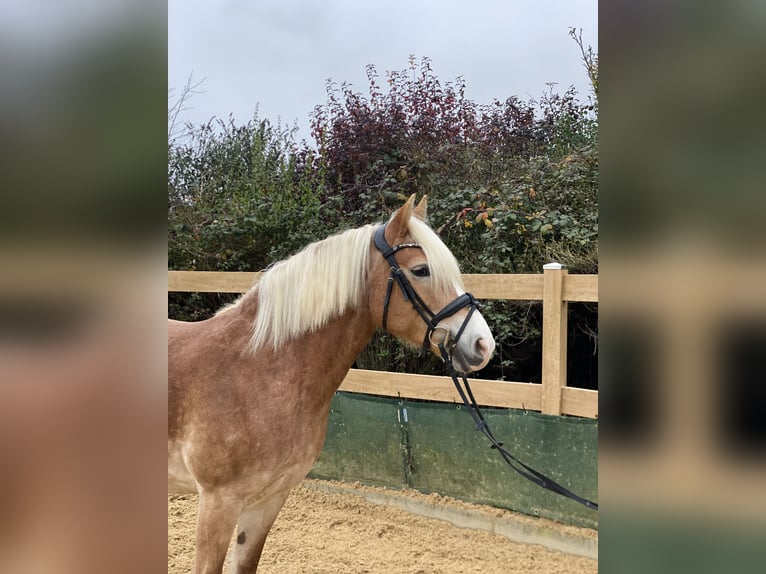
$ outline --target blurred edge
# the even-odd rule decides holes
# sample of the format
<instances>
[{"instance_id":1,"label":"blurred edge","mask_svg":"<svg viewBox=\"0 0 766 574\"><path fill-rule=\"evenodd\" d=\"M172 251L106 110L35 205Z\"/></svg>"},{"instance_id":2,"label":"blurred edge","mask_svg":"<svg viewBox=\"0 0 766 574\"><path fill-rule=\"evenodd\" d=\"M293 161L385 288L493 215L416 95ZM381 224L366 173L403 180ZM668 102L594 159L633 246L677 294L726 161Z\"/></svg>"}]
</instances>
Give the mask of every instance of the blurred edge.
<instances>
[{"instance_id":1,"label":"blurred edge","mask_svg":"<svg viewBox=\"0 0 766 574\"><path fill-rule=\"evenodd\" d=\"M166 481L165 476L166 396L166 258L165 226L167 77L165 7L144 1L60 2L34 0L5 6L0 25L0 89L0 231L0 572L163 572L166 567Z\"/></svg>"},{"instance_id":2,"label":"blurred edge","mask_svg":"<svg viewBox=\"0 0 766 574\"><path fill-rule=\"evenodd\" d=\"M165 427L165 270L164 259L166 106L165 6L115 0L92 5L36 1L7 13L0 25L0 71L13 81L0 85L0 162L4 179L0 205L0 571L149 572L166 568ZM623 1L602 4L600 18L600 101L602 192L601 373L600 566L606 572L759 572L763 563L764 489L766 313L764 309L764 115L762 110L765 10L762 3L630 3Z\"/></svg>"},{"instance_id":3,"label":"blurred edge","mask_svg":"<svg viewBox=\"0 0 766 574\"><path fill-rule=\"evenodd\" d=\"M600 4L600 136L601 176L600 381L601 417L599 433L600 567L605 572L761 572L763 567L766 511L766 279L763 160L766 156L766 118L763 107L766 8L760 2L633 3L622 1Z\"/></svg>"}]
</instances>

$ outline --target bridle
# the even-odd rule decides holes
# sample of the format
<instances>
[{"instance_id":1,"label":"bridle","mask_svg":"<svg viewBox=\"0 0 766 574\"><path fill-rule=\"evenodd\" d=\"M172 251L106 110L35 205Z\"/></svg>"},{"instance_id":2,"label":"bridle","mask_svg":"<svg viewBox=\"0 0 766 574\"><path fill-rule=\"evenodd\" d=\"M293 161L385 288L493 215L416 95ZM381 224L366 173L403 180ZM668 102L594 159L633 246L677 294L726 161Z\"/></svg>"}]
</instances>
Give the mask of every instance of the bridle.
<instances>
[{"instance_id":1,"label":"bridle","mask_svg":"<svg viewBox=\"0 0 766 574\"><path fill-rule=\"evenodd\" d=\"M472 294L464 293L460 295L435 314L415 290L396 260L395 253L400 250L408 248L414 248L423 249L418 243L403 243L392 247L385 238L386 224L378 227L374 235L374 244L390 265L390 269L383 309L382 328L387 331L387 322L390 300L394 283L398 285L405 301L410 303L415 311L420 315L427 327L423 342L423 348L427 350L430 343L437 347L441 353L442 359L449 369L454 370L451 352L456 348L457 344L472 316L479 304ZM451 337L450 331L444 327L439 327L439 323L464 308L469 310L455 336ZM437 330L446 331L442 341L433 341L433 335Z\"/></svg>"},{"instance_id":2,"label":"bridle","mask_svg":"<svg viewBox=\"0 0 766 574\"><path fill-rule=\"evenodd\" d=\"M503 443L496 440L479 408L467 379L464 375L456 371L452 363L452 352L455 348L473 314L480 305L471 293L462 293L437 313L432 312L415 290L396 260L395 255L397 251L408 248L423 248L417 243L403 243L392 247L385 238L386 225L381 225L376 230L374 236L374 244L389 264L391 269L388 279L383 311L382 326L386 331L389 305L394 283L398 285L405 301L409 302L425 323L427 328L422 347L427 350L429 343L438 348L448 374L451 378L464 405L476 424L476 429L480 431L489 439L492 449L496 449L508 465L523 477L548 490L558 493L597 511L599 505L578 495L522 462L503 447ZM453 339L448 328L438 326L441 321L455 314L466 307L469 311ZM433 335L438 330L447 331L441 341L433 341Z\"/></svg>"}]
</instances>

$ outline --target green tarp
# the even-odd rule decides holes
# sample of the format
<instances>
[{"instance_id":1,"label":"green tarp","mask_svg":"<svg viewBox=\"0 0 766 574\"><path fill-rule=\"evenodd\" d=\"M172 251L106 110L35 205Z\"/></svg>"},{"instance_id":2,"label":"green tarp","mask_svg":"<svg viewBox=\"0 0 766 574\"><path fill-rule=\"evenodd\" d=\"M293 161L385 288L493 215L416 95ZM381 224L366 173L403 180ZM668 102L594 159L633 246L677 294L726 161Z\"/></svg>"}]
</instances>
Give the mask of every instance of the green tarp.
<instances>
[{"instance_id":1,"label":"green tarp","mask_svg":"<svg viewBox=\"0 0 766 574\"><path fill-rule=\"evenodd\" d=\"M545 490L514 472L489 445L487 439L476 430L472 419L461 405L392 399L351 393L337 393L333 400L324 449L311 474L315 478L335 479L394 488L413 488L426 493L435 492L463 500L509 509L570 524L597 528L597 512L557 494ZM597 420L555 416L513 409L486 409L482 411L495 436L508 450L522 461L585 498L597 501Z\"/></svg>"}]
</instances>

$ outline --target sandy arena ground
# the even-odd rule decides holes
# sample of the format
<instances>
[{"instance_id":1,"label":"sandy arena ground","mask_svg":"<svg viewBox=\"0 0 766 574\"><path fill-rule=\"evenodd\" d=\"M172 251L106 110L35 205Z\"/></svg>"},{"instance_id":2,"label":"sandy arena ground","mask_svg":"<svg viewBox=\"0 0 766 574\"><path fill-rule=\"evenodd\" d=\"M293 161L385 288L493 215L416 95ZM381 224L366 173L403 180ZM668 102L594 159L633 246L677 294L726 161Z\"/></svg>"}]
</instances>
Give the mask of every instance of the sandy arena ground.
<instances>
[{"instance_id":1,"label":"sandy arena ground","mask_svg":"<svg viewBox=\"0 0 766 574\"><path fill-rule=\"evenodd\" d=\"M515 543L503 536L484 531L456 527L446 521L422 517L392 506L374 504L349 491L348 484L341 487L344 492L325 492L328 482L307 481L290 495L267 539L259 570L263 574L460 574L464 573L505 574L519 573L574 574L597 573L597 560L549 550L541 546ZM168 496L168 574L190 573L193 563L197 495ZM433 495L429 497L416 492L408 492L406 496L427 501L437 499L442 504L498 517L513 515L513 520L532 525L535 519L491 508L457 502ZM557 529L565 535L596 541L596 531L558 525ZM387 492L383 490L357 486L355 490Z\"/></svg>"}]
</instances>

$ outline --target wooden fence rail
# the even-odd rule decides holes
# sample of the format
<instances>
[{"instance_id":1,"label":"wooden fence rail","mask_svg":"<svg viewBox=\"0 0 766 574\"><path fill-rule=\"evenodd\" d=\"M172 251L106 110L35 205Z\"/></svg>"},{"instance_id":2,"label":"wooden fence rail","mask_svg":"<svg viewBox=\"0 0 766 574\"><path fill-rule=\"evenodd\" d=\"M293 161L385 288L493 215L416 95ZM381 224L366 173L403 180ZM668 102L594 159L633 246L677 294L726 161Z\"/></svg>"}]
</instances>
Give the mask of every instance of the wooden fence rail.
<instances>
[{"instance_id":1,"label":"wooden fence rail","mask_svg":"<svg viewBox=\"0 0 766 574\"><path fill-rule=\"evenodd\" d=\"M555 263L544 265L543 274L500 274L464 275L466 289L480 299L505 299L543 302L543 332L542 384L470 379L477 400L481 405L534 410L555 415L565 414L593 418L598 418L598 391L566 386L567 332L567 308L569 302L598 302L598 275L569 275L565 266ZM460 401L450 379L446 377L352 369L342 383L340 390L378 395L455 402ZM168 292L200 292L245 293L258 279L261 273L232 272L168 271Z\"/></svg>"}]
</instances>

